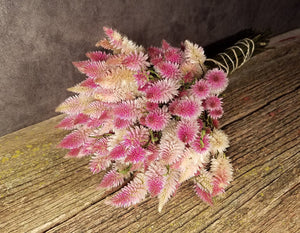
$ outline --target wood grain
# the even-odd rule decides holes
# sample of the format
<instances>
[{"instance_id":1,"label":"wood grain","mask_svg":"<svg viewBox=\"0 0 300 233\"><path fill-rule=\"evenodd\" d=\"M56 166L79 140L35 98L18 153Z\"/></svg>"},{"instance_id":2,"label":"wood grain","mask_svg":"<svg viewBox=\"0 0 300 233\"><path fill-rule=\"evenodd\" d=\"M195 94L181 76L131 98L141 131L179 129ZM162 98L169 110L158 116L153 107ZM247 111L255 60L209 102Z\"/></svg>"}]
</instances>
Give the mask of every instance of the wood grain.
<instances>
[{"instance_id":1,"label":"wood grain","mask_svg":"<svg viewBox=\"0 0 300 233\"><path fill-rule=\"evenodd\" d=\"M213 207L206 205L196 196L190 183L184 183L175 196L170 200L161 213L157 211L157 200L148 198L138 206L125 209L117 209L104 205L104 200L107 194L96 188L103 174L92 175L87 168L88 158L80 159L64 159L65 151L55 147L67 132L53 128L63 117L59 116L0 138L0 232L161 232L298 232L300 228L300 148L299 144L300 126L300 90L300 71L299 67L300 41L298 36L291 40L273 43L273 48L253 58L243 67L230 77L230 84L223 98L225 114L221 124L231 141L231 146L227 154L231 158L235 170L234 180L223 197L216 199Z\"/></svg>"}]
</instances>

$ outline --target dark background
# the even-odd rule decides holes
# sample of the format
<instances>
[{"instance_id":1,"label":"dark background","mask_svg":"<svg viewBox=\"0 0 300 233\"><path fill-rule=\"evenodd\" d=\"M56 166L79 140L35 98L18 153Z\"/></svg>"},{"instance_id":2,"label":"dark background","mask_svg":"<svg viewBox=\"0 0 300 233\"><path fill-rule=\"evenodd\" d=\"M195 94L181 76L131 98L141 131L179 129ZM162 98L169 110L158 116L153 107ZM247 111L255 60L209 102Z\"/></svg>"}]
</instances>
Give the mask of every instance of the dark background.
<instances>
[{"instance_id":1,"label":"dark background","mask_svg":"<svg viewBox=\"0 0 300 233\"><path fill-rule=\"evenodd\" d=\"M46 1L38 0L0 0L0 136L57 115L54 111L56 106L62 102L69 94L66 89L85 78L72 66L71 62L84 59L86 51L95 50L94 44L103 37L102 26L110 26L125 34L131 39L146 47L150 45L159 45L162 39L165 39L175 46L179 46L180 42L187 39L204 46L231 35L241 30L252 27L257 30L271 30L274 35L299 27L299 0L171 0L63 0L50 0Z\"/></svg>"}]
</instances>

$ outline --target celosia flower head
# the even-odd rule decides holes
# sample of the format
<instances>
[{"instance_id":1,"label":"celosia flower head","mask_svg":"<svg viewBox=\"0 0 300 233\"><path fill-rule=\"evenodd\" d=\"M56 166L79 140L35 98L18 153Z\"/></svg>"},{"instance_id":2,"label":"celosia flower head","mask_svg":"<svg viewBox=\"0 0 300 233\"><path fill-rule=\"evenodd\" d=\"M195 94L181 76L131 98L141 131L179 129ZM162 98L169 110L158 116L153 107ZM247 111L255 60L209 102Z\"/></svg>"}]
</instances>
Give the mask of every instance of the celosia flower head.
<instances>
[{"instance_id":1,"label":"celosia flower head","mask_svg":"<svg viewBox=\"0 0 300 233\"><path fill-rule=\"evenodd\" d=\"M198 81L192 86L192 89L191 89L194 96L201 99L204 99L209 95L210 91L209 85L207 81L202 79Z\"/></svg>"},{"instance_id":2,"label":"celosia flower head","mask_svg":"<svg viewBox=\"0 0 300 233\"><path fill-rule=\"evenodd\" d=\"M206 73L205 78L210 86L211 92L211 93L215 94L219 94L225 90L228 84L228 81L226 73L222 70L216 68L211 70L210 70Z\"/></svg>"}]
</instances>

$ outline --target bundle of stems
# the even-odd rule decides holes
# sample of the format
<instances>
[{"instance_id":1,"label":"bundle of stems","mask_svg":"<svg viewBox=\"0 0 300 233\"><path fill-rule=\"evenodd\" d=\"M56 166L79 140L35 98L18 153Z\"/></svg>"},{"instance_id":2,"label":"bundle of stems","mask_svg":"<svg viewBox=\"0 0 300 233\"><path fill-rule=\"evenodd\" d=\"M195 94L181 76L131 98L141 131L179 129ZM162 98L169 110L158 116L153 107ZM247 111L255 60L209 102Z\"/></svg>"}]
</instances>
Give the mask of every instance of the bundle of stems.
<instances>
[{"instance_id":1,"label":"bundle of stems","mask_svg":"<svg viewBox=\"0 0 300 233\"><path fill-rule=\"evenodd\" d=\"M250 58L259 53L265 50L268 43L268 38L266 33L257 34L242 39L238 41L233 45L225 49L225 51L218 54L212 58L206 59L205 65L209 68L216 68L222 69L228 74L230 74L239 68L247 62Z\"/></svg>"}]
</instances>

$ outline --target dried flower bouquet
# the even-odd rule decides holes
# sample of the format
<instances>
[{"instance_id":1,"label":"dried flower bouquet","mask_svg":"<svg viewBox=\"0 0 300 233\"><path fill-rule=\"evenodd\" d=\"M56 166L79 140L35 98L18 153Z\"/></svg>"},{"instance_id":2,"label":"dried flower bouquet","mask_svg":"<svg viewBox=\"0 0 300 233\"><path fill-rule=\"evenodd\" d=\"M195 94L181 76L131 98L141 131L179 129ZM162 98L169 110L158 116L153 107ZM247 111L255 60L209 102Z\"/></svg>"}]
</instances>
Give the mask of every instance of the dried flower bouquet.
<instances>
[{"instance_id":1,"label":"dried flower bouquet","mask_svg":"<svg viewBox=\"0 0 300 233\"><path fill-rule=\"evenodd\" d=\"M92 155L89 167L93 173L106 172L99 186L107 190L120 187L119 191L107 199L108 204L118 207L127 207L143 201L147 196L158 197L159 203L158 210L161 211L163 207L183 182L190 181L194 183L194 190L201 199L209 204L213 203L212 198L223 193L228 185L232 180L233 169L231 163L224 153L229 146L229 142L225 133L218 128L218 119L223 115L222 100L219 96L226 88L228 84L227 74L220 68L208 69L204 64L206 57L201 47L187 40L182 44L181 48L172 47L169 43L163 40L161 48L150 47L147 51L116 31L109 28L103 28L107 37L96 44L111 52L97 51L87 53L88 60L73 63L87 78L75 86L68 89L77 95L70 97L57 107L56 111L68 114L57 127L73 131L62 140L59 146L70 150L66 156L71 157L80 157Z\"/></svg>"}]
</instances>

